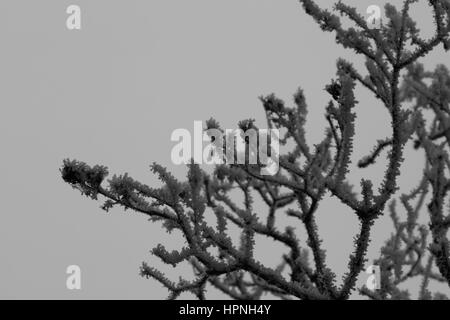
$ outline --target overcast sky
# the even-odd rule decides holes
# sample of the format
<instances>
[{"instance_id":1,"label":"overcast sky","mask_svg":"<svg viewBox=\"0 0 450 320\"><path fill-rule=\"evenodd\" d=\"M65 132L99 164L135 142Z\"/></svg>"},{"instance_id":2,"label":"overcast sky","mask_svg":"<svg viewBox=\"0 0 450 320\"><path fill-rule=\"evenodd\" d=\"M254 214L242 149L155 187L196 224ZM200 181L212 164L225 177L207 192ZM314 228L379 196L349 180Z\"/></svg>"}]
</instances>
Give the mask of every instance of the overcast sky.
<instances>
[{"instance_id":1,"label":"overcast sky","mask_svg":"<svg viewBox=\"0 0 450 320\"><path fill-rule=\"evenodd\" d=\"M155 161L166 166L181 179L185 174L185 167L171 164L171 133L178 128L193 130L194 120L205 120L213 116L226 128L235 128L240 119L255 118L260 126L264 125L264 113L257 96L274 92L289 104L298 87L303 87L309 107L307 135L311 146L321 140L326 125L323 115L329 96L322 90L335 74L335 61L342 56L362 67L361 58L335 44L333 33L325 33L304 13L296 0L152 0L42 1L2 0L0 4L0 111L1 180L0 251L0 298L56 298L69 299L88 298L158 299L167 297L167 291L154 281L141 278L138 273L142 261L162 266L148 251L161 242L176 250L179 243L140 215L116 209L109 215L98 208L100 204L80 195L61 180L59 171L63 158L74 158L92 164L105 164L114 173L127 173L143 182L154 185L158 182L149 171L149 164ZM353 237L358 231L355 216L335 199L326 199L319 209L319 228L328 252L327 262L340 275L345 271ZM390 135L388 114L368 92L358 87L356 94L359 101L354 161L369 153L376 140ZM421 174L422 157L407 149L400 186L405 193L414 186ZM392 230L390 219L384 216L375 227L368 257L377 258L380 247ZM74 292L66 288L66 267L73 264L81 266L83 289ZM75 3L81 7L82 29L69 31L66 27L66 7ZM373 168L352 173L351 177L357 186L361 177L373 178L375 185L380 183L385 163L381 161ZM431 34L432 28L429 12L422 3L413 12L425 34ZM439 49L423 61L429 69L438 63L448 63L449 56ZM364 13L371 1L345 0ZM187 275L188 269L174 270L163 266L169 276ZM332 1L316 1L321 5L330 6Z\"/></svg>"}]
</instances>

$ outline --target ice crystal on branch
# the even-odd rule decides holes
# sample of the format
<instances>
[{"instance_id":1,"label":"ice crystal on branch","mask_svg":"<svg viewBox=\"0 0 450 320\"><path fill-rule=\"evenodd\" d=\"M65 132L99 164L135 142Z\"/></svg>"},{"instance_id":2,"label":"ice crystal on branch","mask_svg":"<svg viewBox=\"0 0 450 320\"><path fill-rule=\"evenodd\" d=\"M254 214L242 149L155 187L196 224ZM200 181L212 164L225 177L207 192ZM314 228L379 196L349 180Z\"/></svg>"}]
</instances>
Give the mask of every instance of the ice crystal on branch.
<instances>
[{"instance_id":1,"label":"ice crystal on branch","mask_svg":"<svg viewBox=\"0 0 450 320\"><path fill-rule=\"evenodd\" d=\"M281 129L280 143L291 149L279 158L280 170L274 175L261 175L257 167L248 163L217 165L213 173L206 173L193 163L188 166L187 180L181 183L162 166L154 163L150 168L164 184L159 188L150 188L125 174L105 180L109 171L103 166L92 166L73 160L65 160L61 172L63 180L95 200L100 195L106 199L102 207L106 212L116 205L149 216L151 221L159 221L168 232L176 230L183 235L185 243L179 250L169 251L160 243L151 252L166 264L175 266L184 261L192 266L195 278L191 282L181 278L176 284L160 271L144 263L141 268L141 275L156 280L170 291L169 298L177 298L182 292L190 292L200 299L206 299L207 286L213 286L233 299L257 299L267 293L283 298L316 299L347 299L355 291L357 278L365 268L367 249L373 235L372 227L377 219L389 211L394 225L394 232L384 245L376 262L381 271L381 287L374 290L364 287L358 289L360 293L372 299L396 299L411 298L411 293L399 288L401 284L414 277L422 277L419 295L420 299L445 298L443 294L429 292L430 281L450 283L450 270L448 230L450 226L450 217L445 202L450 186L449 174L450 112L450 75L447 67L440 65L430 73L417 61L440 45L447 51L450 46L450 2L446 0L428 0L436 32L430 39L422 39L410 13L418 0L405 0L400 8L387 4L384 9L387 19L379 29L371 29L362 15L342 1L337 2L331 11L322 9L312 0L300 0L305 12L317 22L322 30L335 33L337 43L366 58L365 70L359 71L348 61L338 59L336 77L325 87L330 99L325 109L325 117L328 123L323 140L314 146L308 143L305 132L307 104L301 88L294 94L292 107L273 94L260 97L269 128ZM381 185L376 185L368 179L362 179L360 189L353 187L347 178L354 146L356 116L355 105L365 103L355 98L354 87L360 85L376 97L390 117L391 131L373 147L373 151L357 163L361 169L374 164L383 152L387 152L387 163ZM331 194L343 203L359 222L359 230L355 230L354 249L348 260L348 270L340 280L326 262L326 253L316 221L317 211L326 194ZM411 138L415 140L414 146L426 154L423 178L415 189L395 199L405 145ZM264 266L255 256L254 250L258 235L266 236L287 249L277 267ZM290 227L281 230L277 223L282 215L291 217L304 228L307 241L302 243L298 228ZM238 123L241 130L257 129L254 120L245 120ZM218 121L211 119L206 122L207 129L222 130ZM268 212L259 212L254 204L257 198L265 204ZM408 215L404 221L397 212L399 201ZM231 239L230 228L236 228L241 232L238 239ZM345 28L341 22L342 17L352 20L353 26ZM231 194L237 190L244 196L241 204ZM420 223L419 216L428 215L429 224ZM432 119L425 118L424 111L432 111Z\"/></svg>"}]
</instances>

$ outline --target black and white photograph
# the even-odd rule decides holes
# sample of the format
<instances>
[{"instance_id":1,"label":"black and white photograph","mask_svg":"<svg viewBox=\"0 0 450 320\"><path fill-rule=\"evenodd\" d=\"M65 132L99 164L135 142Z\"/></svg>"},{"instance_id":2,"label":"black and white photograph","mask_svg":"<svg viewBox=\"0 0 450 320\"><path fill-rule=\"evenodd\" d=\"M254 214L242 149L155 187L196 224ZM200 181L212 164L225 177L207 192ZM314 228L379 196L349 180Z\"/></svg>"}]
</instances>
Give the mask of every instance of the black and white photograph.
<instances>
[{"instance_id":1,"label":"black and white photograph","mask_svg":"<svg viewBox=\"0 0 450 320\"><path fill-rule=\"evenodd\" d=\"M375 307L375 300L448 300L450 294L450 0L0 0L0 169L0 300L19 301L138 300L164 306L167 300L177 300L169 309L179 320L243 316L250 319L280 318L283 305L296 308L307 300L365 300Z\"/></svg>"}]
</instances>

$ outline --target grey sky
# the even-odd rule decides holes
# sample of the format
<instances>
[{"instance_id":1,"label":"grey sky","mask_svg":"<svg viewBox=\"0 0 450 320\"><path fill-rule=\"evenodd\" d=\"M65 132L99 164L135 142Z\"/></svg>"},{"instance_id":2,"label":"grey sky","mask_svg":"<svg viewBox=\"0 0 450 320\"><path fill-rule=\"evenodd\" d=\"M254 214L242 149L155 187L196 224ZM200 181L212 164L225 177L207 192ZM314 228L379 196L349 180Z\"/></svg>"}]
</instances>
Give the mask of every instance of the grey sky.
<instances>
[{"instance_id":1,"label":"grey sky","mask_svg":"<svg viewBox=\"0 0 450 320\"><path fill-rule=\"evenodd\" d=\"M148 251L161 241L176 249L179 243L140 215L116 210L108 215L98 208L100 204L81 196L62 181L58 170L66 156L90 163L107 165L112 173L127 173L148 184L158 183L149 171L149 164L154 161L166 166L181 179L186 168L170 164L171 132L178 127L193 130L193 121L215 117L226 128L235 128L238 120L254 117L260 125L264 124L263 111L257 96L274 92L288 103L298 87L303 87L309 107L307 134L311 145L320 141L325 128L324 109L329 97L322 89L335 74L335 60L342 55L361 67L361 58L335 44L333 33L325 33L304 13L296 0L169 0L26 1L20 0L2 0L0 4L0 89L1 202L0 229L0 298L118 298L131 299L164 298L168 293L155 282L138 276L138 267L143 260L162 266ZM339 274L345 271L353 237L357 230L356 220L350 211L333 199L327 199L320 208L319 223L330 266ZM354 160L368 153L376 140L390 135L388 115L369 93L358 87L358 120ZM421 158L408 149L399 186L407 192L421 176ZM369 256L376 257L380 246L392 230L390 220L387 216L376 224ZM71 3L81 6L82 31L70 31L65 28L66 9ZM82 272L82 290L67 291L65 268L72 264L80 265ZM361 177L368 177L379 183L384 169L382 160L379 165L351 176L357 186ZM419 6L416 16L425 33L433 31L428 11ZM448 55L439 50L424 61L430 69L437 63L448 63ZM372 1L348 1L363 12ZM186 272L165 268L170 277ZM320 5L330 6L333 1L317 1Z\"/></svg>"}]
</instances>

